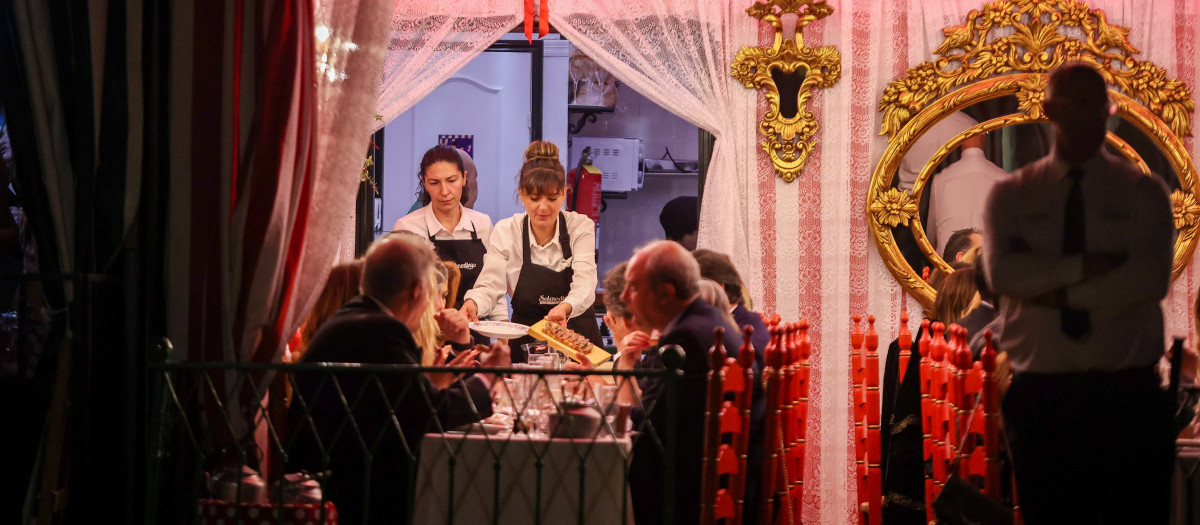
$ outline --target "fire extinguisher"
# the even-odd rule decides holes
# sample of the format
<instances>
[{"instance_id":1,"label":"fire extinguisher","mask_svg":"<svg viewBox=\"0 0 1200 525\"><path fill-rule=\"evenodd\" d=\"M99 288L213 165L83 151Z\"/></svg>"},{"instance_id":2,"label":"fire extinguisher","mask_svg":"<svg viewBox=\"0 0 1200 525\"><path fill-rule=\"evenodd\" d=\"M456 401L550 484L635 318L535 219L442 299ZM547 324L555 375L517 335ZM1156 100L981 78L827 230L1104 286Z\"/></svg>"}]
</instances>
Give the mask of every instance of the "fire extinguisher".
<instances>
[{"instance_id":1,"label":"fire extinguisher","mask_svg":"<svg viewBox=\"0 0 1200 525\"><path fill-rule=\"evenodd\" d=\"M567 192L567 206L568 210L586 215L599 224L601 208L601 196L602 172L592 164L590 159L591 147L586 147L582 152L578 165L567 174L568 187Z\"/></svg>"}]
</instances>

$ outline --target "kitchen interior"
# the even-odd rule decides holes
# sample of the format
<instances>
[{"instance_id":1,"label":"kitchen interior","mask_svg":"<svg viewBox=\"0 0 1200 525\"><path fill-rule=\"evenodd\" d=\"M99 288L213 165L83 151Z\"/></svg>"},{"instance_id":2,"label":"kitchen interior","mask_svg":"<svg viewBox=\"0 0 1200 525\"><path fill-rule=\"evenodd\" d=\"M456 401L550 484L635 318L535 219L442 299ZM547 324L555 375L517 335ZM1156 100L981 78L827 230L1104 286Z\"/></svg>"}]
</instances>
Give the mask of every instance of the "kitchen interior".
<instances>
[{"instance_id":1,"label":"kitchen interior","mask_svg":"<svg viewBox=\"0 0 1200 525\"><path fill-rule=\"evenodd\" d=\"M517 179L525 148L532 139L550 140L559 146L560 158L568 173L568 188L579 187L578 196L568 193L568 207L597 219L597 264L600 283L609 269L627 259L636 247L665 236L658 217L665 203L679 196L700 196L700 129L664 109L605 71L556 33L529 43L521 33L504 36L376 135L375 168L374 237L386 234L397 220L413 209L418 187L419 160L426 149L443 142L470 152L478 168L478 197L473 208L489 215L494 222L523 210L516 193ZM594 169L584 169L577 183L573 173L586 149ZM605 313L598 289L597 317ZM609 334L601 323L606 346L613 346Z\"/></svg>"}]
</instances>

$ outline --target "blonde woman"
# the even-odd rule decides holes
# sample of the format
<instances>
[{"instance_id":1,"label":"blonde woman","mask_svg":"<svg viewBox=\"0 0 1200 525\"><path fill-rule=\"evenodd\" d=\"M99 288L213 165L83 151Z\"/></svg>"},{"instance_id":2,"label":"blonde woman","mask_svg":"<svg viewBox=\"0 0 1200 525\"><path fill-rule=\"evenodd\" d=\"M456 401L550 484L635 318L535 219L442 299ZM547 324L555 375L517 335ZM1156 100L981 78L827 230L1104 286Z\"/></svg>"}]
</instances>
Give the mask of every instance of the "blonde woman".
<instances>
[{"instance_id":1,"label":"blonde woman","mask_svg":"<svg viewBox=\"0 0 1200 525\"><path fill-rule=\"evenodd\" d=\"M414 338L421 349L421 366L474 366L478 351L471 348L471 339L466 318L457 310L445 308L448 295L449 274L446 265L434 264L425 279L425 288L427 295L426 308L420 320L418 329L414 334ZM440 389L450 386L461 374L427 372L433 385ZM451 350L458 350L458 353L451 358Z\"/></svg>"}]
</instances>

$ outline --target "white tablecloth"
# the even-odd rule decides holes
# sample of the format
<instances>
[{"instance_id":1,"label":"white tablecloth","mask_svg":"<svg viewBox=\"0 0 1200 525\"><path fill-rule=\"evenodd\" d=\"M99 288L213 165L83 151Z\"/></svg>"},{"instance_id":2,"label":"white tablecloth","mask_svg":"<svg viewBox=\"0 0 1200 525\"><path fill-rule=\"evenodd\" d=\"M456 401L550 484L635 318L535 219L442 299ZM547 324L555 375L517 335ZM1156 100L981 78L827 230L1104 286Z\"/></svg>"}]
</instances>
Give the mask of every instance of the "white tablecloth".
<instances>
[{"instance_id":1,"label":"white tablecloth","mask_svg":"<svg viewBox=\"0 0 1200 525\"><path fill-rule=\"evenodd\" d=\"M446 524L449 509L453 506L453 524L535 524L537 480L536 458L540 455L543 460L540 505L540 522L544 524L576 524L599 525L633 523L624 473L631 449L630 439L597 439L594 444L589 440L531 438L523 434L508 436L487 436L476 434L427 434L422 443L416 490L414 520L416 524ZM580 464L586 468L584 483L583 521L579 522ZM456 457L452 505L450 500L449 459ZM497 477L494 466L499 461L499 506L495 505L494 493Z\"/></svg>"}]
</instances>

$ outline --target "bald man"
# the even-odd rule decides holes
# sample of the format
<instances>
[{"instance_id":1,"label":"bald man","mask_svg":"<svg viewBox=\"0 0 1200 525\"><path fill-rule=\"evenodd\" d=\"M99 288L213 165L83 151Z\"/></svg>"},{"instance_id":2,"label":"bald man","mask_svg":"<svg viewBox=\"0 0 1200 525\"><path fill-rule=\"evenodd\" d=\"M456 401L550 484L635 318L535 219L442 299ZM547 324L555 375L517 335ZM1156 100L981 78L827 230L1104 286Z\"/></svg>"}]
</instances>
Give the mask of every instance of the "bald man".
<instances>
[{"instance_id":1,"label":"bald man","mask_svg":"<svg viewBox=\"0 0 1200 525\"><path fill-rule=\"evenodd\" d=\"M492 414L490 384L495 378L490 374L474 374L445 388L436 388L426 374L380 374L342 373L337 375L341 394L325 373L298 373L288 428L297 436L289 467L316 472L331 470L332 476L324 483L325 497L337 504L340 519L348 523L395 523L409 520L411 509L399 504L412 488L402 466L413 466L423 434L467 424ZM427 300L424 278L438 261L430 248L410 236L390 235L371 245L365 257L361 285L362 294L348 302L317 331L301 362L317 362L420 365L422 352L412 335L419 325ZM364 508L365 456L356 431L367 444L374 446L370 485L370 508ZM486 366L510 366L507 348L496 344L479 359ZM356 404L351 410L354 426L347 426L344 399ZM319 441L314 440L305 409L309 410ZM321 445L329 455L330 465L322 465Z\"/></svg>"},{"instance_id":2,"label":"bald man","mask_svg":"<svg viewBox=\"0 0 1200 525\"><path fill-rule=\"evenodd\" d=\"M676 456L674 506L675 523L699 523L700 484L706 385L706 377L709 370L708 352L714 341L714 327L725 327L724 345L730 356L736 356L741 343L740 333L727 320L723 312L699 298L700 269L695 259L682 245L672 241L657 241L638 250L625 268L626 285L621 297L639 326L647 330L660 330L659 346L679 345L684 351L683 373L675 399ZM663 519L663 456L644 432L635 445L630 470L630 489L637 523L661 523ZM645 378L639 383L642 391L641 405L633 411L635 426L648 417L660 440L665 436L667 393L660 378ZM641 367L654 369L663 367L658 349L649 349L640 363ZM655 407L648 415L640 407Z\"/></svg>"},{"instance_id":3,"label":"bald man","mask_svg":"<svg viewBox=\"0 0 1200 525\"><path fill-rule=\"evenodd\" d=\"M1106 124L1113 111L1103 76L1090 66L1073 63L1052 72L1043 106L1056 131L1052 154L1025 167L993 188L985 211L985 269L994 294L1002 297L1000 313L1004 327L998 347L1007 353L1015 376L1001 406L1014 460L1014 470L1026 523L1167 523L1173 452L1170 403L1154 369L1164 352L1164 327L1159 303L1169 290L1174 229L1166 187L1160 177L1143 175L1127 161L1104 151Z\"/></svg>"}]
</instances>

